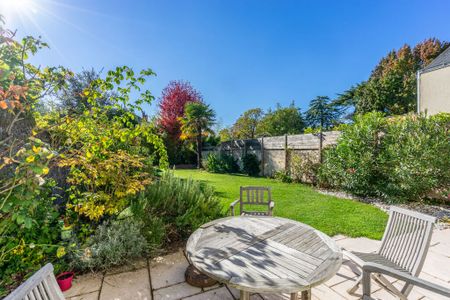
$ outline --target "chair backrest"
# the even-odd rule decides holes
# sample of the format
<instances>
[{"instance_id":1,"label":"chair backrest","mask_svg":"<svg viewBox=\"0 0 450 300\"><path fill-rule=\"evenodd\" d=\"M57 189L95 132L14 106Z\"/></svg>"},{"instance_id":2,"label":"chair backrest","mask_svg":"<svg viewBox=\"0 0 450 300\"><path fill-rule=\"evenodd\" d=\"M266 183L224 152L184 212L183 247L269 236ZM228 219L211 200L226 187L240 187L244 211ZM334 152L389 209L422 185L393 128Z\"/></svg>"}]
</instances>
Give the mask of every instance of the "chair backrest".
<instances>
[{"instance_id":1,"label":"chair backrest","mask_svg":"<svg viewBox=\"0 0 450 300\"><path fill-rule=\"evenodd\" d=\"M53 273L53 266L49 263L39 270L9 295L4 300L27 300L31 299L54 300L63 300L65 299L56 281L55 277Z\"/></svg>"},{"instance_id":2,"label":"chair backrest","mask_svg":"<svg viewBox=\"0 0 450 300\"><path fill-rule=\"evenodd\" d=\"M390 213L387 226L382 240L382 244L378 253L417 277L422 268L430 244L433 226L437 218L431 216L396 207L392 207Z\"/></svg>"},{"instance_id":3,"label":"chair backrest","mask_svg":"<svg viewBox=\"0 0 450 300\"><path fill-rule=\"evenodd\" d=\"M265 205L272 201L271 195L271 191L270 187L254 186L241 186L240 189L240 204Z\"/></svg>"}]
</instances>

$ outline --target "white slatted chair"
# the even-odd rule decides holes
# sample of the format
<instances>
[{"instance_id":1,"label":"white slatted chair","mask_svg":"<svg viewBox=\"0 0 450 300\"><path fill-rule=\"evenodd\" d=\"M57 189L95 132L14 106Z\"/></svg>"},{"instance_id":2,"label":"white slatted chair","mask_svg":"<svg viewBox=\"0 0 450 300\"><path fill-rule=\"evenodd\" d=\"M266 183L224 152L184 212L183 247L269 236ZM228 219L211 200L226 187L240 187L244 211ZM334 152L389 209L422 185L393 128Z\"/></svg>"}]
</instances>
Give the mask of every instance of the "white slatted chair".
<instances>
[{"instance_id":1,"label":"white slatted chair","mask_svg":"<svg viewBox=\"0 0 450 300\"><path fill-rule=\"evenodd\" d=\"M429 248L434 222L437 220L431 216L395 207L391 207L389 218L380 249L375 253L348 252L344 250L344 254L359 266L363 268L366 264L374 263L388 270L393 270L406 276L418 276L423 266ZM399 291L387 278L380 274L376 273L371 277L380 283L381 285L401 299L406 299L410 292L413 286L410 282L406 281L404 286ZM347 291L351 294L354 294L362 280L362 275L355 285Z\"/></svg>"},{"instance_id":2,"label":"white slatted chair","mask_svg":"<svg viewBox=\"0 0 450 300\"><path fill-rule=\"evenodd\" d=\"M39 270L3 300L32 300L36 299L43 300L63 300L65 299L56 281L56 279L53 273L53 266L49 263Z\"/></svg>"},{"instance_id":3,"label":"white slatted chair","mask_svg":"<svg viewBox=\"0 0 450 300\"><path fill-rule=\"evenodd\" d=\"M274 202L271 195L271 188L269 187L248 186L244 187L240 186L240 198L231 203L230 207L231 215L234 216L235 214L235 206L238 202L240 205L240 215L245 215L268 216L272 216L273 214ZM248 211L244 209L244 205L260 205L267 206L268 210L266 211Z\"/></svg>"},{"instance_id":4,"label":"white slatted chair","mask_svg":"<svg viewBox=\"0 0 450 300\"><path fill-rule=\"evenodd\" d=\"M363 300L372 300L371 295L371 274L374 273L383 274L394 277L400 280L407 282L412 285L423 288L430 291L441 295L446 297L450 299L450 289L444 287L424 280L417 277L406 274L397 270L384 267L384 266L372 263L366 263L362 269L363 273L362 277L363 293Z\"/></svg>"}]
</instances>

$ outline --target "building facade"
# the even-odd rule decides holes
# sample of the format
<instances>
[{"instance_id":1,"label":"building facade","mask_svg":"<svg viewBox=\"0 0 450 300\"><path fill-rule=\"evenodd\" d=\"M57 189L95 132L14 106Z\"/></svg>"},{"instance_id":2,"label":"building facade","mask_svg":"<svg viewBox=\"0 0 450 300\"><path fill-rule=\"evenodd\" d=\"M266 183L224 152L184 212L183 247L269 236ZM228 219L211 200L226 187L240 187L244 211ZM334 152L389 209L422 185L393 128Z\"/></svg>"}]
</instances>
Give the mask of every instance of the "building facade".
<instances>
[{"instance_id":1,"label":"building facade","mask_svg":"<svg viewBox=\"0 0 450 300\"><path fill-rule=\"evenodd\" d=\"M450 113L450 47L449 47L426 67L418 72L417 78L418 100L418 112L427 112L428 115L433 115L442 112L446 112Z\"/></svg>"}]
</instances>

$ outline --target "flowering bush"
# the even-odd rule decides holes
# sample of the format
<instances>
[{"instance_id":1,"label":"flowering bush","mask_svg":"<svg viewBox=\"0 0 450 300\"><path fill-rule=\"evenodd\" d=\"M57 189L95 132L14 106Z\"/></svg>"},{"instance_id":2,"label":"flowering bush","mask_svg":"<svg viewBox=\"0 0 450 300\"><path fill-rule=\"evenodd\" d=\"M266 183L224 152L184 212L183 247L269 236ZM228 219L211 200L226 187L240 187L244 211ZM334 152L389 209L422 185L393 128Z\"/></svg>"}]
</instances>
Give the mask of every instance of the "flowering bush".
<instances>
[{"instance_id":1,"label":"flowering bush","mask_svg":"<svg viewBox=\"0 0 450 300\"><path fill-rule=\"evenodd\" d=\"M319 175L321 185L328 185L332 187L341 188L357 195L377 196L377 184L380 174L378 159L378 155L382 150L383 145L381 142L382 136L386 129L386 120L381 113L370 113L363 116L359 115L355 117L355 121L353 125L346 128L339 139L337 145L324 151L323 163L320 168Z\"/></svg>"},{"instance_id":2,"label":"flowering bush","mask_svg":"<svg viewBox=\"0 0 450 300\"><path fill-rule=\"evenodd\" d=\"M370 113L363 116L356 117L354 124L345 128L336 146L325 150L325 158L319 172L321 184L342 189L358 195L369 196L377 196L390 201L416 201L428 197L432 192L448 190L450 179L450 142L449 138L450 114L442 114L430 117L423 115L410 115L391 118L385 118L379 113Z\"/></svg>"},{"instance_id":3,"label":"flowering bush","mask_svg":"<svg viewBox=\"0 0 450 300\"><path fill-rule=\"evenodd\" d=\"M315 184L317 180L317 174L319 166L318 157L313 153L298 154L291 151L290 160L290 167L289 171L293 181L296 182L305 182Z\"/></svg>"}]
</instances>

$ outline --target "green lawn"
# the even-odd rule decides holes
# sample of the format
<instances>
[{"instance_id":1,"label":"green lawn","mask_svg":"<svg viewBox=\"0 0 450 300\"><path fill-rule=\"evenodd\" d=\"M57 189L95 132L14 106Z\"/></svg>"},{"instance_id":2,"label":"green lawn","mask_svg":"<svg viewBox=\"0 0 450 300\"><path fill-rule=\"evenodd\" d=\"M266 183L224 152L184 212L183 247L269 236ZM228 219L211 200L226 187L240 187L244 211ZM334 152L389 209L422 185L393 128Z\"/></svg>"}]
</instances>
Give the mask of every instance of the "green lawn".
<instances>
[{"instance_id":1,"label":"green lawn","mask_svg":"<svg viewBox=\"0 0 450 300\"><path fill-rule=\"evenodd\" d=\"M174 175L185 178L192 177L193 179L205 182L214 186L218 196L223 201L225 208L235 199L239 197L239 186L251 185L270 186L275 202L274 215L292 219L308 224L318 229L331 236L338 234L342 234L354 237L360 237L362 236L374 239L381 239L387 220L387 214L372 205L362 203L352 200L339 198L318 193L311 187L306 185L291 183L293 184L283 183L272 179L251 177L241 175L219 174L213 174L205 171L193 170L176 170Z\"/></svg>"}]
</instances>

